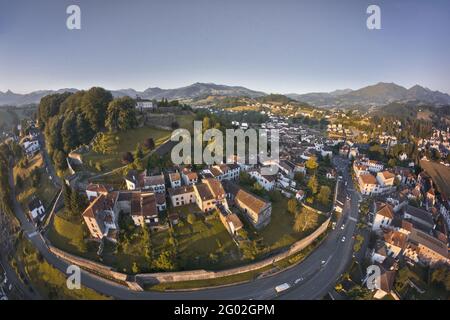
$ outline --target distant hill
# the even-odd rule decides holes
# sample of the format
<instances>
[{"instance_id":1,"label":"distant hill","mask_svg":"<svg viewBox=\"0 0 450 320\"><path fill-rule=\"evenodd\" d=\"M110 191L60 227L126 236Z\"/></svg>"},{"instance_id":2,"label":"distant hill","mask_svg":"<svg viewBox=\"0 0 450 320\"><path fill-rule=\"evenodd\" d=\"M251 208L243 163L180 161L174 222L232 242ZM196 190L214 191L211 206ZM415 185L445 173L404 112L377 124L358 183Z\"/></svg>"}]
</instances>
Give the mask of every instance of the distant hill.
<instances>
[{"instance_id":1,"label":"distant hill","mask_svg":"<svg viewBox=\"0 0 450 320\"><path fill-rule=\"evenodd\" d=\"M160 99L165 98L170 100L179 99L192 99L204 96L216 96L239 97L244 97L255 98L265 96L265 93L248 89L244 87L234 86L219 85L211 83L196 83L189 86L173 89L149 88L141 92L132 89L110 90L115 97L128 96L134 98L138 96L145 99ZM61 93L66 91L73 92L79 91L76 89L70 88L68 89L61 89L56 91L48 90L37 91L27 94L17 94L10 91L4 92L0 92L0 106L11 105L19 106L34 103L39 103L41 98L49 94L56 93Z\"/></svg>"},{"instance_id":2,"label":"distant hill","mask_svg":"<svg viewBox=\"0 0 450 320\"><path fill-rule=\"evenodd\" d=\"M353 108L369 110L395 102L403 102L416 101L437 106L450 105L450 95L438 91L434 91L417 85L408 89L393 83L381 83L356 90L346 89L325 93L289 94L285 95L275 94L268 95L264 92L252 90L241 86L231 86L208 83L195 83L188 86L172 89L164 89L156 87L149 88L143 91L138 91L131 88L111 91L115 97L128 96L134 98L138 96L142 98L159 100L163 98L171 100L177 99L182 100L198 100L214 99L219 100L225 98L245 98L256 99L260 102L268 101L282 103L290 103L290 99L316 107L335 108ZM69 88L55 91L47 90L32 92L28 94L17 94L10 91L0 93L0 106L11 105L19 106L34 103L38 103L43 96L53 93L60 93L65 91L76 92L75 88Z\"/></svg>"},{"instance_id":3,"label":"distant hill","mask_svg":"<svg viewBox=\"0 0 450 320\"><path fill-rule=\"evenodd\" d=\"M332 108L334 107L349 108L357 106L364 108L383 106L395 102L400 102L417 101L430 104L437 106L450 105L450 95L437 91L433 91L429 89L416 85L409 89L407 89L394 83L385 83L381 82L377 84L369 86L356 90L339 90L328 93L311 93L299 95L297 94L290 94L286 96L296 100L308 103L317 107L325 107Z\"/></svg>"},{"instance_id":4,"label":"distant hill","mask_svg":"<svg viewBox=\"0 0 450 320\"><path fill-rule=\"evenodd\" d=\"M442 106L434 106L418 101L409 101L405 102L394 102L374 109L370 114L386 117L394 117L400 119L414 119L431 122L437 126L446 126L450 124L450 105Z\"/></svg>"}]
</instances>

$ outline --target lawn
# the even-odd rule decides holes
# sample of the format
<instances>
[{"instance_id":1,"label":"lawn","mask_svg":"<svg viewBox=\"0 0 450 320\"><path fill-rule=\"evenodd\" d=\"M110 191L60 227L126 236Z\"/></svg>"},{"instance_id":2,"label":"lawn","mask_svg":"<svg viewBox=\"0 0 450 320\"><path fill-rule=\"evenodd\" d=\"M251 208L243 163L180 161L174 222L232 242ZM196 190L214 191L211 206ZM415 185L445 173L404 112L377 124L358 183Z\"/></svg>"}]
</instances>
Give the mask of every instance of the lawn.
<instances>
[{"instance_id":1,"label":"lawn","mask_svg":"<svg viewBox=\"0 0 450 320\"><path fill-rule=\"evenodd\" d=\"M195 204L170 209L172 213L177 211L182 221L174 227L175 236L178 242L178 248L177 263L180 270L190 270L204 268L211 270L215 270L222 269L234 266L240 262L240 255L239 250L232 238L219 219L215 215L206 220L203 215ZM169 231L162 231L152 234L152 243L155 256L167 248L169 235ZM197 218L192 225L187 222L186 218L189 213L195 213Z\"/></svg>"},{"instance_id":2,"label":"lawn","mask_svg":"<svg viewBox=\"0 0 450 320\"><path fill-rule=\"evenodd\" d=\"M319 215L317 225L313 228L304 232L295 232L293 228L295 216L287 211L287 198L283 198L272 202L272 208L271 221L266 227L261 230L254 230L243 218L242 220L246 225L246 229L254 231L249 233L250 238L255 239L262 239L264 246L268 248L267 251L273 251L290 246L295 242L307 236L325 221L326 217Z\"/></svg>"},{"instance_id":3,"label":"lawn","mask_svg":"<svg viewBox=\"0 0 450 320\"><path fill-rule=\"evenodd\" d=\"M16 181L18 175L22 178L23 183L22 187L16 189L17 198L19 202L25 209L33 196L37 196L43 203L45 208L48 209L52 201L58 192L58 190L50 179L44 168L44 162L40 153L31 158L26 168L21 168L17 165L14 167L13 172ZM41 173L40 181L38 187L33 187L30 179L31 173L35 167L39 169Z\"/></svg>"},{"instance_id":4,"label":"lawn","mask_svg":"<svg viewBox=\"0 0 450 320\"><path fill-rule=\"evenodd\" d=\"M178 262L181 268L186 269L190 269L205 268L213 270L223 269L234 266L240 262L240 254L237 246L230 235L217 216L206 221L200 218L192 225L186 222L175 227L175 232L178 243Z\"/></svg>"},{"instance_id":5,"label":"lawn","mask_svg":"<svg viewBox=\"0 0 450 320\"><path fill-rule=\"evenodd\" d=\"M50 227L46 235L51 244L60 249L69 253L86 258L93 259L97 259L95 248L90 248L85 241L85 237L88 233L87 227L84 224L81 219L68 218L62 211L54 216L53 223Z\"/></svg>"},{"instance_id":6,"label":"lawn","mask_svg":"<svg viewBox=\"0 0 450 320\"><path fill-rule=\"evenodd\" d=\"M188 129L191 132L193 132L193 123L195 119L195 117L193 114L190 114L186 115L176 115L176 120L178 123L180 128Z\"/></svg>"},{"instance_id":7,"label":"lawn","mask_svg":"<svg viewBox=\"0 0 450 320\"><path fill-rule=\"evenodd\" d=\"M69 290L66 283L67 276L49 264L31 244L27 239L22 238L17 247L15 256L12 264L18 269L18 265L24 266L25 275L41 295L45 298L63 300L67 299L82 300L104 300L109 298L102 295L93 290L83 286L78 290Z\"/></svg>"},{"instance_id":8,"label":"lawn","mask_svg":"<svg viewBox=\"0 0 450 320\"><path fill-rule=\"evenodd\" d=\"M101 171L109 171L122 166L121 159L124 152L134 152L138 144L144 145L143 144L147 138L153 138L156 146L158 146L170 138L170 131L148 127L142 127L123 132L115 133L103 133L102 138L95 142L93 150L83 155L83 161L86 166L95 171L95 166L101 166ZM98 151L94 151L96 148Z\"/></svg>"}]
</instances>

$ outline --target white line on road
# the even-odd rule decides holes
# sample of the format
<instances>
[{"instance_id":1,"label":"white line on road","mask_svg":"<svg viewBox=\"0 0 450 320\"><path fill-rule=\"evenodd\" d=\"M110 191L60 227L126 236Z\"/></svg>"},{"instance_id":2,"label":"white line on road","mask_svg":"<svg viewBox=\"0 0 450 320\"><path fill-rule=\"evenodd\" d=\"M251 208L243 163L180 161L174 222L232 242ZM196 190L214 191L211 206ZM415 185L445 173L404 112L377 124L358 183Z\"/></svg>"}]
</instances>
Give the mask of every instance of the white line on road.
<instances>
[{"instance_id":1,"label":"white line on road","mask_svg":"<svg viewBox=\"0 0 450 320\"><path fill-rule=\"evenodd\" d=\"M357 219L353 217L352 218L350 215L349 220L351 220L355 222L357 222Z\"/></svg>"}]
</instances>

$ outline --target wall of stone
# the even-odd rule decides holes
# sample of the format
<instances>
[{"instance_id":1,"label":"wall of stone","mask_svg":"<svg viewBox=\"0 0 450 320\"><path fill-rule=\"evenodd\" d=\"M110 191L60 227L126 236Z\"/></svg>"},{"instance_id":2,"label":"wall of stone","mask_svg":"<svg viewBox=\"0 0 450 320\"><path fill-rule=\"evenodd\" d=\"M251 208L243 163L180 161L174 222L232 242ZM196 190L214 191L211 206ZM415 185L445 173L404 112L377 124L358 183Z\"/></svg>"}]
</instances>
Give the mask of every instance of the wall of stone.
<instances>
[{"instance_id":1,"label":"wall of stone","mask_svg":"<svg viewBox=\"0 0 450 320\"><path fill-rule=\"evenodd\" d=\"M216 271L199 270L179 272L170 272L158 273L140 274L136 275L136 281L141 284L147 284L166 283L182 281L202 280L219 278L254 271L263 268L299 252L308 246L321 235L326 231L331 219L329 218L317 229L313 233L301 240L291 245L288 250L264 260L240 267L214 272Z\"/></svg>"}]
</instances>

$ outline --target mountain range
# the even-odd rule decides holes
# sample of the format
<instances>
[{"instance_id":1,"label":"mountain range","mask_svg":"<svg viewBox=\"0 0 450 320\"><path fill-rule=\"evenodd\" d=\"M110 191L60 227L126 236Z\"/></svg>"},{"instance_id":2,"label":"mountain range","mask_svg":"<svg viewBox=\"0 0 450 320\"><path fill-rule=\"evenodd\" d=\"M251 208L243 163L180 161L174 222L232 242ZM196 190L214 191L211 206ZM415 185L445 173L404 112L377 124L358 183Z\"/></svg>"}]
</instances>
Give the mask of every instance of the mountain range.
<instances>
[{"instance_id":1,"label":"mountain range","mask_svg":"<svg viewBox=\"0 0 450 320\"><path fill-rule=\"evenodd\" d=\"M335 91L327 93L288 94L286 95L293 99L307 103L317 107L326 107L330 108L335 107L374 107L386 105L395 102L404 102L415 101L419 103L431 104L438 106L450 104L450 95L438 91L434 91L417 85L407 89L394 83L386 83L380 82L380 83L355 90L348 89Z\"/></svg>"},{"instance_id":2,"label":"mountain range","mask_svg":"<svg viewBox=\"0 0 450 320\"><path fill-rule=\"evenodd\" d=\"M408 89L393 83L380 83L356 90L346 89L325 93L325 92L301 94L287 94L286 97L318 107L326 107L330 108L337 107L359 107L363 108L380 106L395 102L401 102L414 101L437 106L446 105L450 105L450 95L437 91L433 91L429 89L416 85ZM177 99L196 99L211 96L240 97L258 98L266 96L266 93L249 89L239 86L233 86L221 85L210 83L195 83L191 85L174 89L149 88L143 91L138 91L131 89L111 90L112 94L116 97L127 96L134 97L138 96L145 99L160 99L165 98L170 100ZM18 94L8 90L7 92L0 92L0 106L5 105L14 105L18 106L36 103L38 103L43 96L53 93L60 93L65 91L76 92L78 89L70 88L53 91L49 90L36 91L26 94Z\"/></svg>"}]
</instances>

